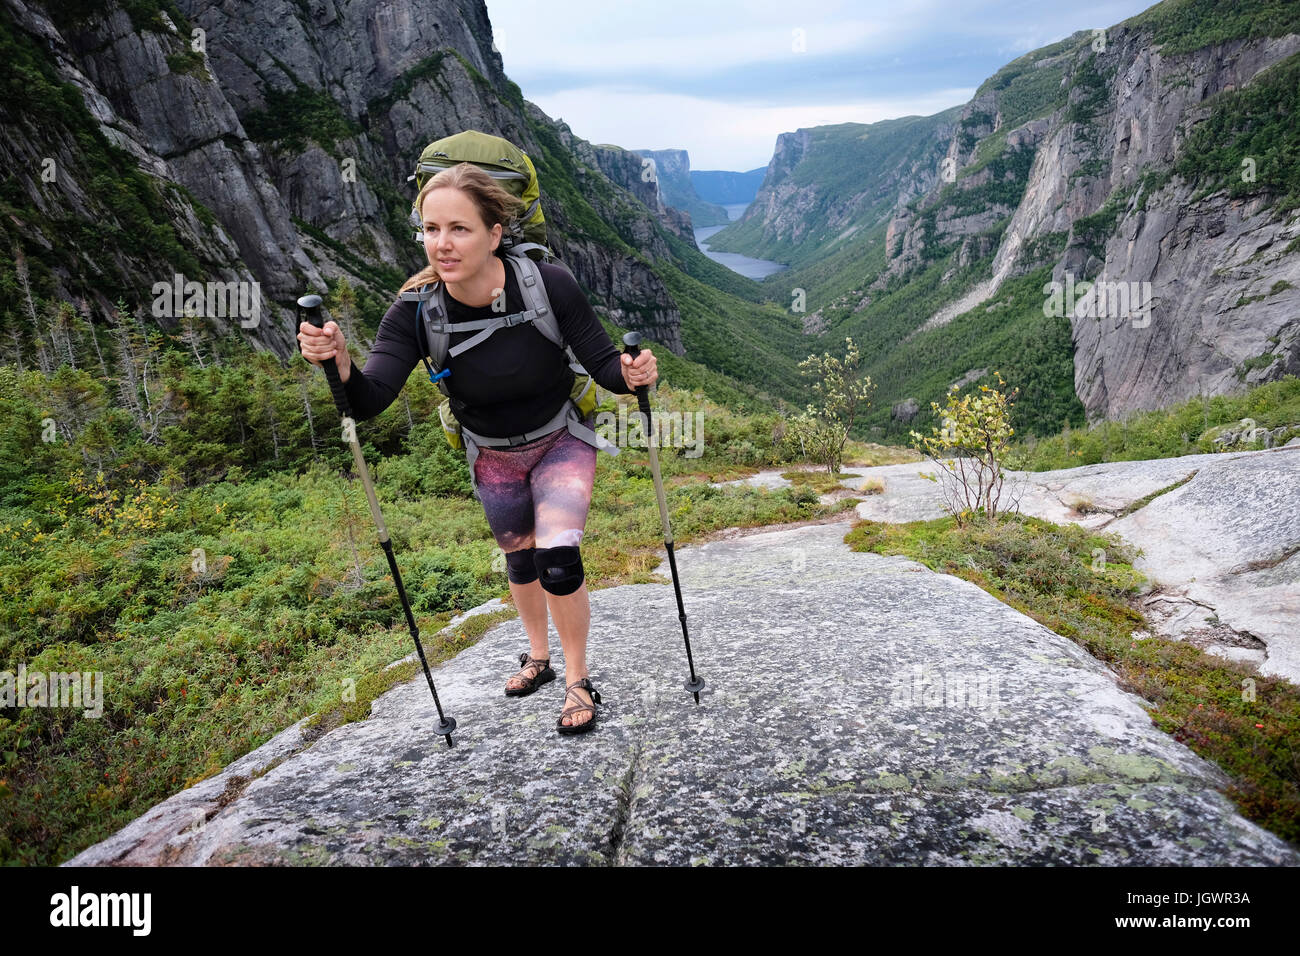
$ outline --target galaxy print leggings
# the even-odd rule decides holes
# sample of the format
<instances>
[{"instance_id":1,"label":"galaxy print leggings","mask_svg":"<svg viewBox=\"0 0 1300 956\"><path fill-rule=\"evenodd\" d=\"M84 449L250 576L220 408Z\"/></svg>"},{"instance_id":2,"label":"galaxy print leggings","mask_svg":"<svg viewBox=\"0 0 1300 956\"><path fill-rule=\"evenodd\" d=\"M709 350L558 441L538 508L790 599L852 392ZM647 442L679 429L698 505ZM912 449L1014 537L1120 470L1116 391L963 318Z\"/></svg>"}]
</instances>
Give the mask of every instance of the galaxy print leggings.
<instances>
[{"instance_id":1,"label":"galaxy print leggings","mask_svg":"<svg viewBox=\"0 0 1300 956\"><path fill-rule=\"evenodd\" d=\"M531 547L579 546L583 534L593 491L597 449L577 438L564 426L549 434L522 445L493 448L480 445L474 467L475 484L491 530L498 545L507 553ZM590 415L584 424L591 428Z\"/></svg>"}]
</instances>

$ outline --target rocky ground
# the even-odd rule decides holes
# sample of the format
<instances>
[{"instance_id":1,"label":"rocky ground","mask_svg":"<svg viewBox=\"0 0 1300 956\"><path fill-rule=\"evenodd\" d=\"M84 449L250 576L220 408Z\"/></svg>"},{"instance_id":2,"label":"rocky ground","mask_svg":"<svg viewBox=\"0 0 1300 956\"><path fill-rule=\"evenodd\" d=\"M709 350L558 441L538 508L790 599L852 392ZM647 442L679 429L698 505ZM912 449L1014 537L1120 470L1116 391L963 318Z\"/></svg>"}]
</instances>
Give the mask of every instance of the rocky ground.
<instances>
[{"instance_id":1,"label":"rocky ground","mask_svg":"<svg viewBox=\"0 0 1300 956\"><path fill-rule=\"evenodd\" d=\"M503 687L527 641L520 620L503 622L434 672L444 707L459 723L452 749L433 733L435 712L422 675L375 700L370 717L306 741L297 724L222 772L174 796L72 861L71 865L412 864L811 864L1298 865L1300 852L1240 816L1221 791L1226 775L1154 727L1137 698L1120 690L1108 669L1072 643L967 583L903 559L853 552L842 542L848 520L754 533L681 548L677 556L697 669L708 683L699 706L683 688L687 663L671 584L628 585L593 592L589 661L593 683L605 699L594 732L569 739L554 733L563 691L558 681L525 698L505 698ZM558 639L552 634L553 665L564 673Z\"/></svg>"},{"instance_id":2,"label":"rocky ground","mask_svg":"<svg viewBox=\"0 0 1300 956\"><path fill-rule=\"evenodd\" d=\"M1058 523L1068 522L1116 533L1143 551L1135 566L1152 580L1152 589L1142 598L1142 609L1160 635L1193 642L1215 654L1256 663L1262 672L1300 683L1300 444L1270 450L1216 453L1134 462L1114 462L1048 472L1009 472L1008 495L1018 500L1020 512ZM944 516L940 486L921 476L937 472L933 463L844 468L844 487L883 486L883 491L866 495L856 509L860 517L883 522L926 520ZM775 489L790 484L777 470L763 471L741 482ZM838 490L821 497L827 502L847 494ZM1170 488L1145 504L1144 498Z\"/></svg>"}]
</instances>

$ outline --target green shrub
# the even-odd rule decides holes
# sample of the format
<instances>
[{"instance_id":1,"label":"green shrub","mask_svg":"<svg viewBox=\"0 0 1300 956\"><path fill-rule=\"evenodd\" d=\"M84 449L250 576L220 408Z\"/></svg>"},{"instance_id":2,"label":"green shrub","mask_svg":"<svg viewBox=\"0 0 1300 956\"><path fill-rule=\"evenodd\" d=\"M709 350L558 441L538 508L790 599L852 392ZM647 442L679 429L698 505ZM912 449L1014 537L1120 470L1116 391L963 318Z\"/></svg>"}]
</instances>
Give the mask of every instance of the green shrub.
<instances>
[{"instance_id":1,"label":"green shrub","mask_svg":"<svg viewBox=\"0 0 1300 956\"><path fill-rule=\"evenodd\" d=\"M950 389L944 409L932 402L933 412L942 418L942 427L931 428L931 435L924 436L915 431L911 433L915 447L937 467L945 509L962 525L978 514L993 523L1003 509L1004 478L1002 462L1014 431L1011 425L1011 410L1016 393L981 385L978 392L972 391L960 397L956 386ZM996 377L998 386L1006 385L998 373Z\"/></svg>"},{"instance_id":2,"label":"green shrub","mask_svg":"<svg viewBox=\"0 0 1300 956\"><path fill-rule=\"evenodd\" d=\"M1300 424L1300 378L1287 376L1277 381L1263 384L1240 394L1198 398L1158 411L1138 413L1120 421L1106 421L1089 428L1065 430L1047 438L1031 438L1008 450L1007 465L1017 469L1041 471L1112 461L1153 459L1218 451L1212 440L1214 427L1238 422L1251 417L1261 429Z\"/></svg>"}]
</instances>

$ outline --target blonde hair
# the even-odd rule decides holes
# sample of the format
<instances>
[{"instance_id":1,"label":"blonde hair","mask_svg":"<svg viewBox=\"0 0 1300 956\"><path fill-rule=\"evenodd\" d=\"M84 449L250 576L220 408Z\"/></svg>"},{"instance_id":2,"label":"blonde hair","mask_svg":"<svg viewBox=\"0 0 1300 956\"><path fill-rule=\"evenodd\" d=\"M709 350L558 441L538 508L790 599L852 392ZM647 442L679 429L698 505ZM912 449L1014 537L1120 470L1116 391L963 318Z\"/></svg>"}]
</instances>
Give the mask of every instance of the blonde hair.
<instances>
[{"instance_id":1,"label":"blonde hair","mask_svg":"<svg viewBox=\"0 0 1300 956\"><path fill-rule=\"evenodd\" d=\"M503 228L503 235L509 231L513 222L520 218L525 210L524 203L499 185L488 173L468 162L463 162L437 173L428 180L417 195L415 208L422 214L425 197L436 188L455 188L464 192L477 208L484 225L490 231L498 222ZM402 286L399 293L439 280L436 264L431 261L429 265L408 279Z\"/></svg>"}]
</instances>

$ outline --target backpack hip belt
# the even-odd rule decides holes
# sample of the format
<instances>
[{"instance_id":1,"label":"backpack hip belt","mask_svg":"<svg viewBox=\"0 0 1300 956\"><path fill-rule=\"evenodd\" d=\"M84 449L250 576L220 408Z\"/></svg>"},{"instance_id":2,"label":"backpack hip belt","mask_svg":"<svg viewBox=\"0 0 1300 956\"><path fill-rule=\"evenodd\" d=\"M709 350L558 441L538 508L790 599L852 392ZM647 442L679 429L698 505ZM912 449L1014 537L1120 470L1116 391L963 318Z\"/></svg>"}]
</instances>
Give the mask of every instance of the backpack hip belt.
<instances>
[{"instance_id":1,"label":"backpack hip belt","mask_svg":"<svg viewBox=\"0 0 1300 956\"><path fill-rule=\"evenodd\" d=\"M497 447L521 445L550 434L562 426L567 426L568 431L577 438L599 449L605 450L614 456L619 453L618 447L583 424L576 406L571 399L566 399L557 414L549 421L535 430L515 436L505 437L494 437L480 435L461 425L461 433L476 443L486 447Z\"/></svg>"},{"instance_id":2,"label":"backpack hip belt","mask_svg":"<svg viewBox=\"0 0 1300 956\"><path fill-rule=\"evenodd\" d=\"M475 474L475 465L480 445L487 447L499 447L520 445L552 433L563 425L576 438L614 455L619 453L618 447L581 423L579 411L572 399L567 399L551 420L536 430L512 437L494 437L480 435L459 424L459 432L464 441L472 491L481 500Z\"/></svg>"}]
</instances>

